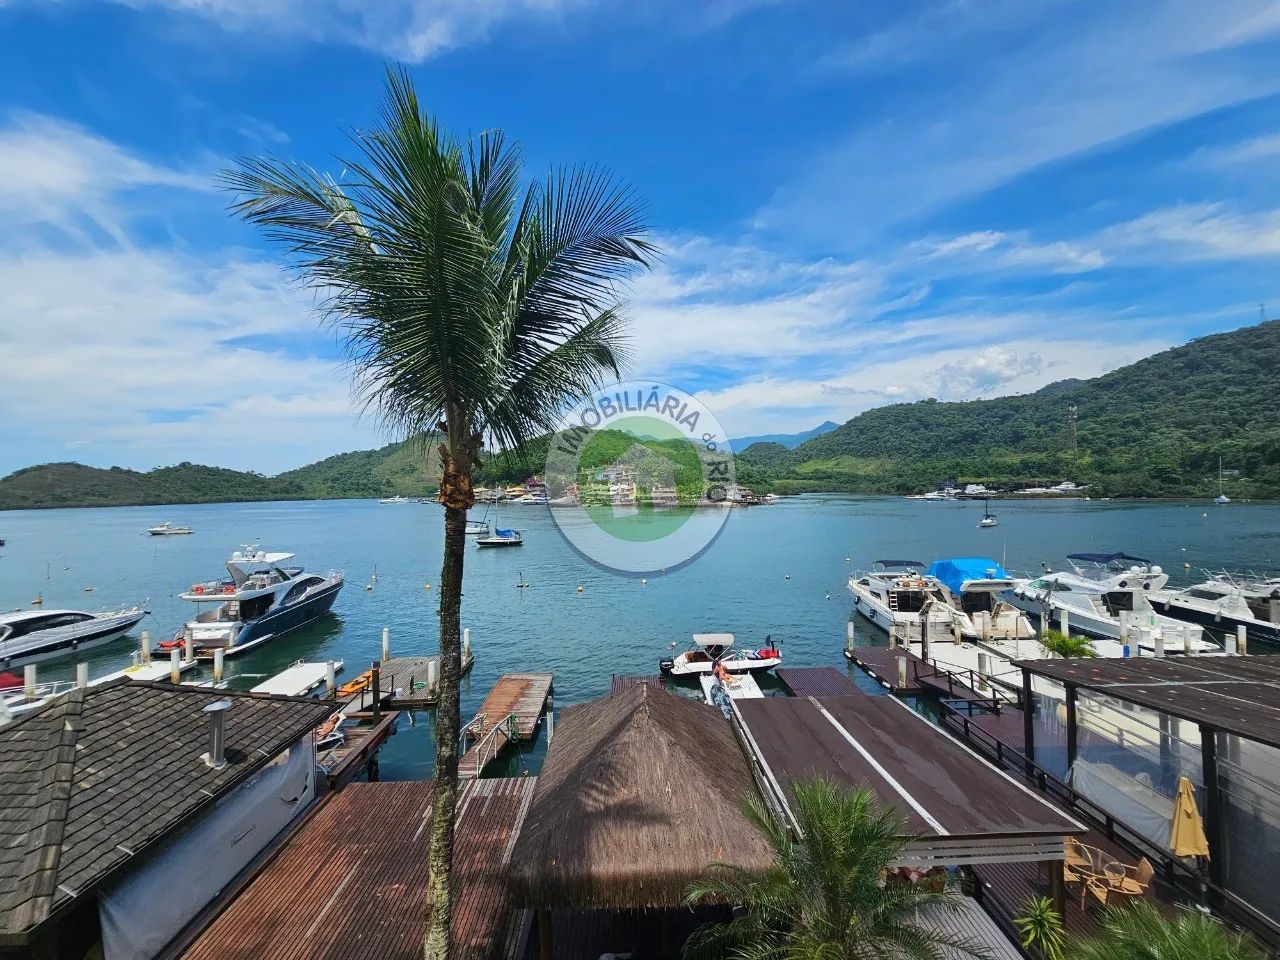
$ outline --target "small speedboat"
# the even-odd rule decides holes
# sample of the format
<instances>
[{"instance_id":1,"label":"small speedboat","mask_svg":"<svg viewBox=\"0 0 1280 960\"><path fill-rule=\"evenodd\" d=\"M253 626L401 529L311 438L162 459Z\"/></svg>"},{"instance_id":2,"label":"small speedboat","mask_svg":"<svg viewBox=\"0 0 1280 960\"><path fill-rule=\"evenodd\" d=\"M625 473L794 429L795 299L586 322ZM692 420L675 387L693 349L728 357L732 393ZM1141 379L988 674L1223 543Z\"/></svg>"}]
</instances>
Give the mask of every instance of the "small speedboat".
<instances>
[{"instance_id":1,"label":"small speedboat","mask_svg":"<svg viewBox=\"0 0 1280 960\"><path fill-rule=\"evenodd\" d=\"M124 610L98 614L67 610L34 610L0 614L0 668L5 669L76 654L107 643L125 635L139 623L149 612L141 606Z\"/></svg>"},{"instance_id":2,"label":"small speedboat","mask_svg":"<svg viewBox=\"0 0 1280 960\"><path fill-rule=\"evenodd\" d=\"M410 498L398 495L390 497L379 499L379 504L389 504L393 505L414 503L416 501Z\"/></svg>"},{"instance_id":3,"label":"small speedboat","mask_svg":"<svg viewBox=\"0 0 1280 960\"><path fill-rule=\"evenodd\" d=\"M148 529L148 534L155 536L182 535L188 535L193 533L193 527L175 525L171 522L166 521Z\"/></svg>"},{"instance_id":4,"label":"small speedboat","mask_svg":"<svg viewBox=\"0 0 1280 960\"><path fill-rule=\"evenodd\" d=\"M745 650L736 647L734 635L725 633L693 635L690 649L674 658L663 658L659 665L661 674L673 676L690 676L713 673L717 663L730 673L744 673L770 669L782 663L781 653L770 637L766 637L765 646L757 650Z\"/></svg>"},{"instance_id":5,"label":"small speedboat","mask_svg":"<svg viewBox=\"0 0 1280 960\"><path fill-rule=\"evenodd\" d=\"M481 548L504 547L515 547L522 546L523 540L521 532L517 530L497 529L490 534L477 537L476 542L477 546Z\"/></svg>"}]
</instances>

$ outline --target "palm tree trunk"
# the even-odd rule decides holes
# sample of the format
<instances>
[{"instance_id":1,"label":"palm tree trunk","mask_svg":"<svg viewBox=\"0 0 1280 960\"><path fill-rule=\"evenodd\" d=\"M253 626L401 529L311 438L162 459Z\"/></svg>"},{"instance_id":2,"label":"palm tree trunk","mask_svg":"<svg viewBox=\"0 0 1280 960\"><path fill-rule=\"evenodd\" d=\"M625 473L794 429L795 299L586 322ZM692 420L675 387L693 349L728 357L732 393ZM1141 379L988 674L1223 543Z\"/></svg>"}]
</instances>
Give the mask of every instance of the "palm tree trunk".
<instances>
[{"instance_id":1,"label":"palm tree trunk","mask_svg":"<svg viewBox=\"0 0 1280 960\"><path fill-rule=\"evenodd\" d=\"M471 492L471 467L467 456L445 461L446 476L442 478L442 498L452 493L445 501L444 556L440 581L440 698L436 712L435 731L436 751L428 893L428 904L431 910L424 948L425 960L448 960L451 950L451 875L458 776L458 746L460 727L460 609L463 577L467 507L455 494L459 491Z\"/></svg>"}]
</instances>

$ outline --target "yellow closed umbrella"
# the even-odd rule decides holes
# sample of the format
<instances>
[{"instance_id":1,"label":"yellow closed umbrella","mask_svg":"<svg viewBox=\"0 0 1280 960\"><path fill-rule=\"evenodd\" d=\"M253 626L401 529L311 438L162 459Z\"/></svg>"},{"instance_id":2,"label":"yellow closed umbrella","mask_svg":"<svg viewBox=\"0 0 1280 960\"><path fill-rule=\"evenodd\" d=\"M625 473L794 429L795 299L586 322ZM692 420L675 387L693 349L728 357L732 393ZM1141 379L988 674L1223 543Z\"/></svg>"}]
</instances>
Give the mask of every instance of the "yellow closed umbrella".
<instances>
[{"instance_id":1,"label":"yellow closed umbrella","mask_svg":"<svg viewBox=\"0 0 1280 960\"><path fill-rule=\"evenodd\" d=\"M1206 836L1195 798L1192 784L1186 776L1179 778L1178 789L1174 809L1170 838L1170 846L1174 854L1179 857L1198 856L1208 858L1210 854Z\"/></svg>"}]
</instances>

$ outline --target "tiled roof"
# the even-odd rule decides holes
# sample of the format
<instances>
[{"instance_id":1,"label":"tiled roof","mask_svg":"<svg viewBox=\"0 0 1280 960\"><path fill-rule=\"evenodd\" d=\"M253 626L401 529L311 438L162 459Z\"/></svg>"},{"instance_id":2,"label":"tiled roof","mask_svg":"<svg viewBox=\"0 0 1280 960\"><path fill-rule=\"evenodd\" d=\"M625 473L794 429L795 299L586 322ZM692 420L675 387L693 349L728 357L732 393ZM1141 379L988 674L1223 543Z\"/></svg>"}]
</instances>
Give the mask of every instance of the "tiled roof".
<instances>
[{"instance_id":1,"label":"tiled roof","mask_svg":"<svg viewBox=\"0 0 1280 960\"><path fill-rule=\"evenodd\" d=\"M72 692L0 729L0 935L9 940L33 927L196 811L245 779L324 720L336 705L330 702L121 680ZM230 700L225 722L226 767L216 771L200 759L208 748L208 718L201 710L211 702Z\"/></svg>"}]
</instances>

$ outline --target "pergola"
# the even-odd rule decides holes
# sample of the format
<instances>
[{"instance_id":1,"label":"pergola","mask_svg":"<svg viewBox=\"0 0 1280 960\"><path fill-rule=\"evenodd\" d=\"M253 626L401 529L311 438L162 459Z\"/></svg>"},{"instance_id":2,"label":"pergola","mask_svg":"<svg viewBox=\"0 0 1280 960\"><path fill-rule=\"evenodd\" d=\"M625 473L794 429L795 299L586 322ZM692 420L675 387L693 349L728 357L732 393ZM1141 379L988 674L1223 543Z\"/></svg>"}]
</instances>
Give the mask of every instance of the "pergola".
<instances>
[{"instance_id":1,"label":"pergola","mask_svg":"<svg viewBox=\"0 0 1280 960\"><path fill-rule=\"evenodd\" d=\"M1224 797L1222 791L1218 734L1226 734L1270 748L1280 748L1280 656L1232 656L1224 657L1134 658L1117 659L1087 658L1015 661L1014 665L1022 670L1024 703L1032 703L1032 678L1037 675L1061 684L1064 690L1067 764L1069 770L1079 756L1078 692L1091 692L1158 713L1161 726L1160 750L1163 757L1170 748L1167 717L1196 724L1199 728L1201 776L1204 791L1203 820L1210 853L1208 876L1215 887L1224 890ZM1025 757L1035 763L1035 728L1031 709L1024 712Z\"/></svg>"},{"instance_id":2,"label":"pergola","mask_svg":"<svg viewBox=\"0 0 1280 960\"><path fill-rule=\"evenodd\" d=\"M792 810L795 783L821 776L852 788L864 787L873 790L881 804L897 809L904 817L908 833L900 865L918 867L1042 861L1051 863L1055 896L1061 904L1065 837L1086 833L1085 827L932 725L908 706L891 697L799 697L733 701L734 714L753 759L761 789L780 816L798 830Z\"/></svg>"}]
</instances>

